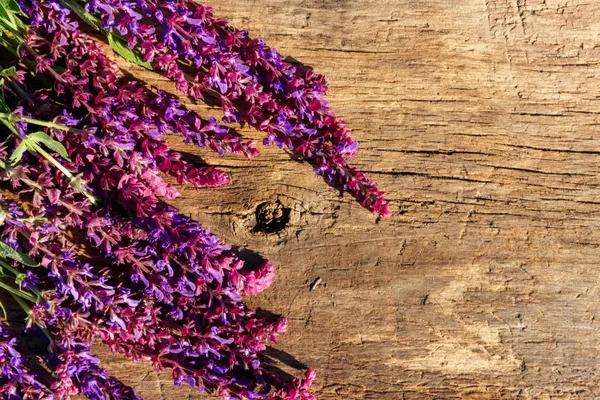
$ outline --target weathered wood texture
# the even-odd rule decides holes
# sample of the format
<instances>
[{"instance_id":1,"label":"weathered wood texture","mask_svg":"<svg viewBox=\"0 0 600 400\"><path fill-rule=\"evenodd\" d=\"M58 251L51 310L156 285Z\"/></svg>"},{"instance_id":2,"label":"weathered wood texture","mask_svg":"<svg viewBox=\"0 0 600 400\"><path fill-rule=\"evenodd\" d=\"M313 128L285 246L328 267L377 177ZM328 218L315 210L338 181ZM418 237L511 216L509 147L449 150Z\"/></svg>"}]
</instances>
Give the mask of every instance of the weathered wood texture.
<instances>
[{"instance_id":1,"label":"weathered wood texture","mask_svg":"<svg viewBox=\"0 0 600 400\"><path fill-rule=\"evenodd\" d=\"M289 333L283 336L279 348L320 372L314 391L321 399L536 398L594 398L599 395L600 233L600 65L600 2L568 0L212 0L219 14L265 38L268 43L331 77L333 106L354 130L362 146L354 164L367 171L390 195L394 217L378 220L347 196L342 196L312 173L310 165L293 161L276 149L265 149L258 159L219 158L211 154L179 146L232 173L233 184L221 190L184 191L185 196L174 203L209 226L226 241L268 257L279 266L275 285L251 304L290 317ZM149 399L211 399L188 388L173 388L168 373L155 374L146 364L131 365L119 358L105 357L107 367ZM250 228L256 207L263 202L277 200L291 209L290 222L276 234L254 234ZM171 90L165 80L148 75L151 84ZM319 277L323 284L310 292L309 285ZM258 133L244 130L249 137L261 138Z\"/></svg>"}]
</instances>

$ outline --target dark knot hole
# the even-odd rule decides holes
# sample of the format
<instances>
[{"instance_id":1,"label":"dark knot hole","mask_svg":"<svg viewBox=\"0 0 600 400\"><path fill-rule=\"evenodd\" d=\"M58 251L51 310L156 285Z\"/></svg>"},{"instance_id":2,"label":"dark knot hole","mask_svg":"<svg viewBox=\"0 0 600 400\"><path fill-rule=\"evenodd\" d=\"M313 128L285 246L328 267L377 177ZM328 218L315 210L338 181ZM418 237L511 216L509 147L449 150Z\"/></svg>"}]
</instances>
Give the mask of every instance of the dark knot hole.
<instances>
[{"instance_id":1,"label":"dark knot hole","mask_svg":"<svg viewBox=\"0 0 600 400\"><path fill-rule=\"evenodd\" d=\"M274 201L263 202L257 206L255 214L256 218L256 225L254 230L260 232L273 233L282 230L286 226L290 219L290 213L291 209L286 207L278 200Z\"/></svg>"}]
</instances>

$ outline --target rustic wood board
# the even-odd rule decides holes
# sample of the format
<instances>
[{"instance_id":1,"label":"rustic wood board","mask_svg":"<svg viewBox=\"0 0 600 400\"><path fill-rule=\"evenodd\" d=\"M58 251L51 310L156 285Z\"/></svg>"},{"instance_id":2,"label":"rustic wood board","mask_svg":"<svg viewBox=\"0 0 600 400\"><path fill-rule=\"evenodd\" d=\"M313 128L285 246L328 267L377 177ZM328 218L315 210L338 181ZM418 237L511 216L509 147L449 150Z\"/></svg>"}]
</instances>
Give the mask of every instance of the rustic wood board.
<instances>
[{"instance_id":1,"label":"rustic wood board","mask_svg":"<svg viewBox=\"0 0 600 400\"><path fill-rule=\"evenodd\" d=\"M567 0L212 0L218 14L262 37L272 46L331 77L333 106L362 143L354 165L367 171L390 195L394 217L379 220L312 174L310 165L293 161L278 149L265 149L257 160L223 158L183 146L178 147L230 172L234 183L220 190L184 191L184 197L173 203L212 228L225 241L268 257L279 266L275 284L250 304L290 317L289 333L282 337L278 349L296 358L287 371L297 374L302 363L320 371L314 390L320 399L536 398L592 398L599 396L600 250L600 81L599 66L600 2ZM210 399L187 387L174 389L168 372L154 373L146 363L132 365L121 358L103 355L106 367L149 400ZM255 234L250 227L257 205L276 200L291 209L290 221L279 233ZM172 91L172 87L161 77L146 75L148 83ZM322 284L311 291L309 285L319 277ZM260 134L245 129L243 134L260 139Z\"/></svg>"}]
</instances>

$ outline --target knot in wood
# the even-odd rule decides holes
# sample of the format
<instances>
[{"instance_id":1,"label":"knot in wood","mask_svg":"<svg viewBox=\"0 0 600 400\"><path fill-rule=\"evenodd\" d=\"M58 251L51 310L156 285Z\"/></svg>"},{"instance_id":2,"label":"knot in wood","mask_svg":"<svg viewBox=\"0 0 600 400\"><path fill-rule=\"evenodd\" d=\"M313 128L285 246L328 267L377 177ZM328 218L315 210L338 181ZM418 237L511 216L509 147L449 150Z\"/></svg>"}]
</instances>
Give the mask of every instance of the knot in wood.
<instances>
[{"instance_id":1,"label":"knot in wood","mask_svg":"<svg viewBox=\"0 0 600 400\"><path fill-rule=\"evenodd\" d=\"M273 233L282 230L288 224L290 217L290 209L286 207L278 200L274 201L263 202L257 206L255 214L256 218L256 225L254 230L260 232Z\"/></svg>"}]
</instances>

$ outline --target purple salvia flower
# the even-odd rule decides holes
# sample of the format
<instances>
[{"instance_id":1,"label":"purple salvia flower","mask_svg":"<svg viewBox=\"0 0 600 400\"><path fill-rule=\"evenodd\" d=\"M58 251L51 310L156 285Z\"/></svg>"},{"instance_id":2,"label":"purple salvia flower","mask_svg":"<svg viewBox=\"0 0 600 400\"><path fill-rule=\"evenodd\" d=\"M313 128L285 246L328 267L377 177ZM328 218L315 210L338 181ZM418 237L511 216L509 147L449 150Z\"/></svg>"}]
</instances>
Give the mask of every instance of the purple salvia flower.
<instances>
[{"instance_id":1,"label":"purple salvia flower","mask_svg":"<svg viewBox=\"0 0 600 400\"><path fill-rule=\"evenodd\" d=\"M258 154L252 142L243 142L237 134L228 128L216 125L213 120L204 120L196 113L189 111L180 103L161 92L157 95L147 90L143 90L134 81L124 81L116 64L105 57L96 44L79 31L70 29L68 24L64 25L56 21L49 22L44 18L52 18L55 7L68 12L55 2L44 3L45 8L35 2L30 5L23 2L22 6L27 12L38 16L34 21L39 33L48 37L44 39L32 32L27 39L29 47L36 49L50 45L49 54L39 54L36 58L37 71L51 73L57 78L54 89L61 94L71 88L68 94L71 98L73 105L86 107L95 106L91 120L103 120L108 117L112 119L105 124L124 135L123 123L133 124L136 131L143 129L153 134L156 139L168 132L172 132L183 135L185 141L208 147L220 154L231 153L242 153L248 157ZM59 75L52 69L57 60L66 59L67 68L76 68L79 77L75 77L71 70ZM69 49L66 41L68 37L76 47ZM31 57L29 53L23 50L24 57ZM177 116L176 120L168 116Z\"/></svg>"},{"instance_id":2,"label":"purple salvia flower","mask_svg":"<svg viewBox=\"0 0 600 400\"><path fill-rule=\"evenodd\" d=\"M52 230L42 245L35 233L46 228L29 221L26 228L6 230L5 235L10 235L21 243L20 249L30 248L29 255L36 259L42 258L41 265L54 272L48 275L55 282L51 285L66 295L60 302L61 307L35 307L35 321L54 332L55 319L64 318L72 328L85 329L88 333L70 334L66 336L74 341L68 348L80 348L79 341L90 340L92 333L97 335L115 351L125 352L128 357L153 361L156 367L173 369L176 383L188 382L203 388L216 390L224 394L242 392L258 396L250 374L244 370L250 368L254 374L280 388L281 392L275 398L289 398L298 388L279 381L275 376L263 369L253 353L264 349L260 337L268 333L261 328L261 322L245 311L243 304L235 304L230 297L214 297L213 302L218 302L227 312L226 316L197 304L203 311L202 320L190 321L182 325L175 319L170 319L161 308L153 306L150 297L143 302L133 299L128 291L126 281L118 278L114 271L109 274L120 282L118 289L112 288L93 274L94 270L89 264L80 265L67 246L62 252L57 250L66 243L59 240L60 234ZM98 388L93 383L97 376L93 376L89 381L80 376L76 379L69 379L78 372L77 362L91 362L85 352L82 361L74 358L80 351L63 350L59 352L62 356L61 367L57 368L60 379L52 386L61 399L79 391L92 393ZM168 327L162 327L162 321L166 321L179 332L174 336ZM89 307L85 294L101 300ZM277 324L271 328L274 334L285 329L285 321L283 325ZM246 320L243 325L229 325L239 317ZM72 286L81 296L72 294L72 290L62 290L62 286ZM56 315L40 317L52 309ZM240 381L249 381L244 387L239 387ZM92 382L89 386L81 387L82 382ZM7 224L17 226L7 217ZM197 299L201 302L204 296L200 294ZM249 333L245 340L244 331ZM55 278L62 274L62 280ZM47 220L51 214L45 214Z\"/></svg>"},{"instance_id":3,"label":"purple salvia flower","mask_svg":"<svg viewBox=\"0 0 600 400\"><path fill-rule=\"evenodd\" d=\"M261 39L250 39L246 31L240 31L229 25L225 20L214 17L212 8L189 1L161 0L96 0L85 4L87 10L100 16L105 27L111 29L129 25L125 35L130 46L140 51L147 61L175 82L179 90L195 98L204 99L208 96L220 101L226 122L244 121L267 134L264 144L273 144L295 151L316 164L314 171L351 193L369 210L384 215L390 214L385 196L363 173L347 165L347 160L355 154L358 144L351 137L343 122L337 118L323 97L328 91L326 78L302 67L296 67L284 60L275 49L268 48ZM189 80L179 65L191 60L196 67L195 76Z\"/></svg>"},{"instance_id":4,"label":"purple salvia flower","mask_svg":"<svg viewBox=\"0 0 600 400\"><path fill-rule=\"evenodd\" d=\"M145 300L140 309L120 306L113 300L116 295L105 288L99 291L88 283L95 279L89 266L77 265L68 248L61 251L62 242L55 242L50 249L44 249L36 234L23 235L20 247L30 249L31 256L41 260L42 265L52 270L51 277L64 280L54 284L60 292L86 307L101 307L104 317L89 319L104 321L104 327L95 327L100 336L114 351L125 352L130 358L152 360L158 368L173 368L178 383L194 381L198 387L217 389L223 393L236 393L231 383L240 379L250 382L244 391L251 394L254 380L245 370L251 367L263 379L271 379L286 397L290 389L263 370L255 355L265 348L264 341L284 329L285 323L270 325L256 319L239 300L239 284L245 281L244 276L235 277L242 265L219 241L192 221L167 208L154 214L151 220L140 220L153 227L151 232L145 234L150 243L143 244L144 233L137 228L132 235L131 221L111 220L110 213L103 216L105 222L98 223L90 220L90 224L106 230L97 236L111 238L116 252L107 254L115 257L119 263L132 269L115 268L108 275L124 284L131 277L138 276L136 293ZM48 212L54 209L47 194L48 189L61 188L63 202L76 196L76 192L57 176L50 164L43 162L24 166L27 173L38 177L37 182L46 189L37 194L37 207ZM73 159L69 168L79 165L73 155L88 154L84 151L92 142L101 147L102 140L89 141L90 129L84 134L61 133L63 140ZM159 255L172 254L167 268L162 262L159 267L163 270L176 270L172 280L166 282L161 274L152 274L152 257ZM184 277L194 271L184 268L186 264L197 268L194 286L202 289L193 296L181 295L178 290L180 282L190 282ZM64 229L89 227L86 221L89 210L81 215L71 212L68 221L54 223ZM256 292L267 285L270 280L268 269L255 275L252 290ZM174 343L169 329L161 326L163 320L176 325L185 334L180 344ZM82 163L79 168L102 165L109 159L100 158L96 163ZM173 304L174 308L153 306L148 302L153 298L160 303ZM194 371L211 364L214 371L199 375ZM7 233L13 240L19 231L13 229ZM127 245L128 238L136 238L133 247ZM47 234L55 233L43 226L41 230ZM185 247L181 248L180 237L186 238ZM179 260L182 255L196 258L196 262L189 258ZM78 209L89 209L89 205L78 205ZM157 289L161 297L155 297L153 287ZM222 365L224 354L228 355L228 361ZM64 110L57 110L55 115L64 115ZM226 374L217 380L215 374ZM68 212L76 207L67 207ZM205 308L212 303L214 308ZM116 168L113 163L107 167ZM99 182L97 176L92 182ZM73 291L73 282L77 288Z\"/></svg>"},{"instance_id":5,"label":"purple salvia flower","mask_svg":"<svg viewBox=\"0 0 600 400\"><path fill-rule=\"evenodd\" d=\"M98 366L100 361L90 351L90 346L77 336L77 332L59 332L53 337L57 355L51 358L54 362L57 378L52 387L58 394L62 394L62 398L69 399L71 395L80 393L93 400L143 400L135 394L134 390L107 374L106 370Z\"/></svg>"},{"instance_id":6,"label":"purple salvia flower","mask_svg":"<svg viewBox=\"0 0 600 400\"><path fill-rule=\"evenodd\" d=\"M12 336L4 323L0 321L0 393L2 393L2 398L8 400L55 400L55 397L49 389L39 381L37 377L26 368L24 364L24 359L16 347L17 339Z\"/></svg>"},{"instance_id":7,"label":"purple salvia flower","mask_svg":"<svg viewBox=\"0 0 600 400\"><path fill-rule=\"evenodd\" d=\"M96 190L105 194L117 193L119 206L123 206L137 217L145 217L154 212L155 217L151 225L155 225L158 214L158 200L155 195L165 195L155 190L147 182L159 177L155 174L148 174L151 170L153 162L143 160L150 160L156 153L148 151L148 138L143 136L128 138L129 145L123 146L124 136L106 136L102 139L91 134L93 131L111 133L111 130L106 129L106 124L102 124L96 129L87 126L81 134L58 133L56 139L63 140L73 159L73 167L82 168L83 178L91 182L96 182L100 185ZM46 112L41 118L54 119L56 114L60 115L58 121L76 121L71 117L64 110L53 115ZM91 46L86 51L98 60L104 60L97 47ZM41 104L48 99L43 92L38 95L31 95ZM166 243L172 235L156 237ZM199 227L198 234L205 236L208 232ZM122 169L126 158L130 172ZM49 107L32 107L38 112L45 110ZM173 226L173 222L164 221L163 226L168 227ZM170 161L172 170L177 159L171 157ZM218 242L213 238L207 241L203 239L206 243L214 243ZM91 144L97 144L101 151L97 151ZM110 153L117 155L124 155L111 159ZM76 49L68 52L69 55L78 53ZM235 257L225 256L231 259L231 263L236 262ZM184 217L176 217L183 222L188 220ZM153 163L160 166L165 160ZM173 213L169 212L162 215L169 216ZM124 96L131 100L133 96ZM161 159L160 153L155 157ZM69 31L61 33L69 35ZM132 148L139 151L132 152ZM175 234L180 236L183 232ZM110 203L111 199L105 199Z\"/></svg>"},{"instance_id":8,"label":"purple salvia flower","mask_svg":"<svg viewBox=\"0 0 600 400\"><path fill-rule=\"evenodd\" d=\"M311 398L305 387L284 384L262 367L257 356L264 349L265 341L284 329L285 323L268 324L255 317L240 300L239 295L245 291L255 293L265 288L272 280L272 267L268 265L252 274L240 271L243 263L224 245L198 224L158 201L156 189L144 179L144 171L151 171L150 178L157 173L155 157L144 150L146 136L128 138L121 128L123 115L130 119L139 111L129 108L132 96L119 96L125 107L118 112L111 110L114 129L107 129L95 105L90 105L90 99L83 97L71 106L79 109L69 111L55 104L47 92L33 93L23 104L23 112L50 119L64 118L63 123L76 124L80 119L87 121L80 134L48 129L49 134L62 141L74 161L64 165L90 182L88 190L103 196L107 209L92 213L90 204L70 186L50 163L27 156L20 175L8 174L4 177L14 184L25 176L44 189L34 191L34 207L41 216L52 217L52 224L62 230L87 229L89 238L118 264L102 270L78 263L73 249L59 236L52 242L40 243L39 237L59 234L45 226L26 232L13 229L5 233L7 242L26 250L52 273L48 274L60 294L71 301L70 309L92 314L87 317L78 316L77 321L85 320L90 329L115 351L125 352L130 358L152 360L157 367L169 367L174 371L175 381L193 383L201 388L215 389L224 396L244 394L249 398L271 396L255 387L256 380L270 382L276 387L276 398L300 397ZM66 59L68 72L52 75L50 63L46 70L67 90L82 84L81 74L73 66L85 53L97 58L102 55L79 34L56 24L56 31L66 49L70 43L76 43ZM134 218L131 222L119 215L124 209ZM104 74L87 70L92 80ZM118 290L110 281L119 282Z\"/></svg>"}]
</instances>

